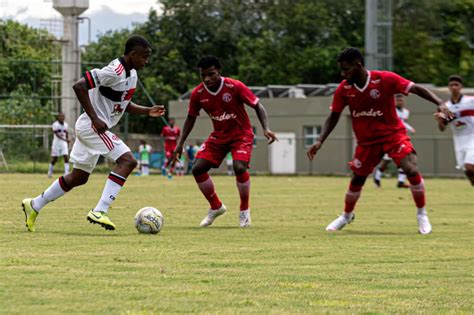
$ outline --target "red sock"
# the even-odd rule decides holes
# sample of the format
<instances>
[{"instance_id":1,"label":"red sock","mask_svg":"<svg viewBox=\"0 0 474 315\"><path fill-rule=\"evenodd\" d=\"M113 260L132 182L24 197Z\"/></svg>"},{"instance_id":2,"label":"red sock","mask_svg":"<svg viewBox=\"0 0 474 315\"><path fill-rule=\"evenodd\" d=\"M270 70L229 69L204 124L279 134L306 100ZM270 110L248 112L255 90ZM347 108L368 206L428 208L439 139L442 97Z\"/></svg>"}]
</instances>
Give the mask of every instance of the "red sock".
<instances>
[{"instance_id":1,"label":"red sock","mask_svg":"<svg viewBox=\"0 0 474 315\"><path fill-rule=\"evenodd\" d=\"M425 206L425 192L424 181L422 177L418 172L415 176L409 177L408 176L408 180L410 183L410 189L417 208L424 208Z\"/></svg>"},{"instance_id":2,"label":"red sock","mask_svg":"<svg viewBox=\"0 0 474 315\"><path fill-rule=\"evenodd\" d=\"M349 213L353 211L356 203L360 196L361 192L362 186L357 186L350 184L348 191L346 192L345 199L345 206L344 211L345 213Z\"/></svg>"},{"instance_id":3,"label":"red sock","mask_svg":"<svg viewBox=\"0 0 474 315\"><path fill-rule=\"evenodd\" d=\"M246 172L240 175L236 175L236 184L239 191L240 199L240 209L241 211L248 210L249 208L250 183L250 177L248 172Z\"/></svg>"},{"instance_id":4,"label":"red sock","mask_svg":"<svg viewBox=\"0 0 474 315\"><path fill-rule=\"evenodd\" d=\"M199 188L207 200L209 201L211 209L215 210L220 208L222 205L222 203L218 197L215 191L213 182L209 175L205 172L204 174L196 176L194 176Z\"/></svg>"}]
</instances>

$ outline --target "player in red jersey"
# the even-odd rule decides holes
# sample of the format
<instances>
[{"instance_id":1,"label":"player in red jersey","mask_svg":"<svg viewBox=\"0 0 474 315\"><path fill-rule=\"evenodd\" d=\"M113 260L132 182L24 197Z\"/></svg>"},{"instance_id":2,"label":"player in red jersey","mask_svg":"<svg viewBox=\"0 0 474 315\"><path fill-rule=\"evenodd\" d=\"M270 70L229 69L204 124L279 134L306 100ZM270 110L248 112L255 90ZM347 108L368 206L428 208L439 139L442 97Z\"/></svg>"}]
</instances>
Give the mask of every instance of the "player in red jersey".
<instances>
[{"instance_id":1,"label":"player in red jersey","mask_svg":"<svg viewBox=\"0 0 474 315\"><path fill-rule=\"evenodd\" d=\"M441 99L425 88L403 78L395 73L386 71L369 71L365 68L363 56L357 48L346 48L338 55L337 62L344 79L335 91L330 114L325 123L321 135L309 149L307 155L312 160L337 123L345 106L349 107L354 132L357 139L357 145L354 157L350 163L353 174L345 199L345 208L343 214L327 226L326 230L331 231L340 230L347 224L351 223L354 219L353 211L367 177L379 162L386 152L393 160L406 174L410 183L410 187L417 209L417 217L420 234L427 234L431 232L432 228L425 209L425 191L423 178L418 171L416 153L406 132L406 128L396 114L394 95L398 93L408 94L413 93L437 105L437 110L452 118L452 114Z\"/></svg>"},{"instance_id":2,"label":"player in red jersey","mask_svg":"<svg viewBox=\"0 0 474 315\"><path fill-rule=\"evenodd\" d=\"M169 125L163 127L161 135L164 139L165 157L165 162L163 166L163 175L166 175L166 170L170 165L173 160L173 153L176 148L178 140L181 134L181 131L179 127L175 125L175 118L169 118L168 123ZM172 166L168 172L168 176L171 177L173 170Z\"/></svg>"},{"instance_id":3,"label":"player in red jersey","mask_svg":"<svg viewBox=\"0 0 474 315\"><path fill-rule=\"evenodd\" d=\"M220 200L215 192L214 185L208 173L211 168L218 167L229 151L232 153L234 170L240 197L240 227L248 227L250 223L250 212L249 201L250 181L248 169L252 151L254 136L249 118L244 105L248 105L255 110L269 144L273 143L277 138L269 128L267 122L267 117L265 109L256 96L251 92L249 88L240 81L221 76L221 66L219 60L213 56L202 57L198 64L198 68L203 82L193 90L189 104L188 115L184 124L182 136L174 152L175 162L179 159L183 151L183 146L195 123L201 109L205 111L212 120L214 130L202 146L196 156L197 160L193 166L192 172L201 191L211 205L208 214L202 221L200 225L203 227L211 225L216 218L226 212L226 207Z\"/></svg>"}]
</instances>

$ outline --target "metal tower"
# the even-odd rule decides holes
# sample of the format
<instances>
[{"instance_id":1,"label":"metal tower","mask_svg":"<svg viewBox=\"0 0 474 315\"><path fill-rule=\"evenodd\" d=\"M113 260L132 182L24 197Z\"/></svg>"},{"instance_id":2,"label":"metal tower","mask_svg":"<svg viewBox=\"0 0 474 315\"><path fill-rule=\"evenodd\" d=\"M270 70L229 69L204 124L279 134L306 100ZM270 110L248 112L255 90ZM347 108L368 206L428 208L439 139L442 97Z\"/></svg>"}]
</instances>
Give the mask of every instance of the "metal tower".
<instances>
[{"instance_id":1,"label":"metal tower","mask_svg":"<svg viewBox=\"0 0 474 315\"><path fill-rule=\"evenodd\" d=\"M80 114L80 106L73 91L72 86L80 78L81 64L81 53L79 45L78 29L79 15L88 9L89 5L89 0L53 0L53 8L62 14L63 18L63 36L61 40L62 46L62 79L61 88L62 110L65 114L66 120L70 126L74 126L75 122Z\"/></svg>"},{"instance_id":2,"label":"metal tower","mask_svg":"<svg viewBox=\"0 0 474 315\"><path fill-rule=\"evenodd\" d=\"M366 65L368 69L381 70L393 70L392 35L392 0L366 0L365 46L365 55Z\"/></svg>"}]
</instances>

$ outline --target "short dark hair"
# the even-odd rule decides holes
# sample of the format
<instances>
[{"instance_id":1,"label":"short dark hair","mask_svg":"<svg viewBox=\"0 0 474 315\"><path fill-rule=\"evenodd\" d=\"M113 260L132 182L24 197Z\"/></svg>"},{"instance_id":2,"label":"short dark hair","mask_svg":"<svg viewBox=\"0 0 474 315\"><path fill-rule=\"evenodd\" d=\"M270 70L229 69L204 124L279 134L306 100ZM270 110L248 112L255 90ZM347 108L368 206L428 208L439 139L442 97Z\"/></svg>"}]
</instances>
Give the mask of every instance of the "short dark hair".
<instances>
[{"instance_id":1,"label":"short dark hair","mask_svg":"<svg viewBox=\"0 0 474 315\"><path fill-rule=\"evenodd\" d=\"M355 62L360 61L362 65L365 65L363 56L359 49L358 49L354 47L344 48L338 55L337 58L337 62L348 62L352 64L357 63Z\"/></svg>"},{"instance_id":2,"label":"short dark hair","mask_svg":"<svg viewBox=\"0 0 474 315\"><path fill-rule=\"evenodd\" d=\"M460 82L458 83L463 84L462 79L463 78L459 75L451 75L450 77L449 75L448 82L448 83L453 81Z\"/></svg>"},{"instance_id":3,"label":"short dark hair","mask_svg":"<svg viewBox=\"0 0 474 315\"><path fill-rule=\"evenodd\" d=\"M209 56L205 56L200 59L197 65L198 68L206 69L211 67L213 66L217 69L221 69L221 65L217 57L210 55Z\"/></svg>"},{"instance_id":4,"label":"short dark hair","mask_svg":"<svg viewBox=\"0 0 474 315\"><path fill-rule=\"evenodd\" d=\"M143 37L139 35L133 35L128 38L126 42L125 47L124 55L126 55L133 51L138 46L151 49L151 44Z\"/></svg>"},{"instance_id":5,"label":"short dark hair","mask_svg":"<svg viewBox=\"0 0 474 315\"><path fill-rule=\"evenodd\" d=\"M404 94L399 93L394 95L396 96L394 97L399 98L403 98L404 96Z\"/></svg>"}]
</instances>

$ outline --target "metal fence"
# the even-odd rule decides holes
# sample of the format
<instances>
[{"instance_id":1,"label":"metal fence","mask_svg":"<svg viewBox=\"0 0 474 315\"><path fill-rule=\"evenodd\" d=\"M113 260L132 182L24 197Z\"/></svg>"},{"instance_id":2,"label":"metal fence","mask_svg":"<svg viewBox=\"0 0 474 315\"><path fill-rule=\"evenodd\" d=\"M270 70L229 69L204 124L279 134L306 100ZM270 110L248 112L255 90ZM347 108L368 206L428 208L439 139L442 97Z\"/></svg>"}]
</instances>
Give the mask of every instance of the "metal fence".
<instances>
[{"instance_id":1,"label":"metal fence","mask_svg":"<svg viewBox=\"0 0 474 315\"><path fill-rule=\"evenodd\" d=\"M354 146L354 139L343 137L329 137L320 151L312 162L308 160L306 153L310 140L302 138L281 138L279 142L269 146L266 139L262 137L256 137L252 154L251 167L250 172L256 174L270 174L327 175L346 175L350 174L349 162L352 157ZM10 126L0 125L0 149L10 171L24 171L39 172L44 170L50 159L50 145L53 137L50 125L22 126ZM456 168L455 158L452 139L448 136L443 137L425 136L416 136L412 141L417 151L419 168L424 175L431 176L456 177L464 175ZM139 141L143 139L152 146L152 171L159 172L164 160L163 140L159 135L145 134L119 134L135 154L138 150ZM186 145L197 145L202 143L207 139L191 137L186 141ZM288 166L294 165L294 171L280 173L274 164ZM212 171L216 173L226 173L228 168L224 160L220 167ZM293 142L287 146L288 150L278 151L278 147L289 141ZM0 156L0 171L7 171L1 155ZM396 167L392 164L388 174L396 172ZM107 161L101 159L101 164L107 167Z\"/></svg>"}]
</instances>

